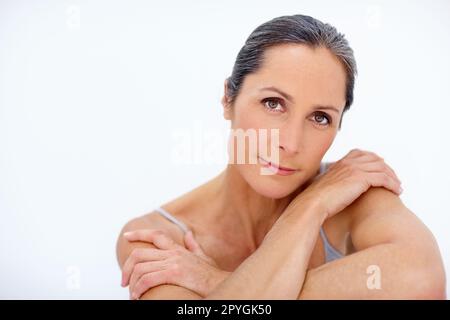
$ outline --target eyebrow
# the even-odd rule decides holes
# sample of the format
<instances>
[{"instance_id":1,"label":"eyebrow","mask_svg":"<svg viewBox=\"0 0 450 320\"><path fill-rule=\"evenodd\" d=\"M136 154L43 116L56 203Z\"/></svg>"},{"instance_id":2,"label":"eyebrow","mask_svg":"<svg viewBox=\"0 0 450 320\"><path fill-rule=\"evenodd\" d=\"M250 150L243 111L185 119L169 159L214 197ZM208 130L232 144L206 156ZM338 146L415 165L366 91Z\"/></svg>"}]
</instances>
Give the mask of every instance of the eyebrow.
<instances>
[{"instance_id":1,"label":"eyebrow","mask_svg":"<svg viewBox=\"0 0 450 320\"><path fill-rule=\"evenodd\" d=\"M273 91L279 93L281 95L286 99L292 103L294 102L294 100L292 96L273 86L269 86L271 87L265 87L260 89L260 91Z\"/></svg>"},{"instance_id":2,"label":"eyebrow","mask_svg":"<svg viewBox=\"0 0 450 320\"><path fill-rule=\"evenodd\" d=\"M338 115L340 112L338 108L337 110L337 108L333 106L319 105L314 105L314 110L318 110L321 109L335 111Z\"/></svg>"},{"instance_id":3,"label":"eyebrow","mask_svg":"<svg viewBox=\"0 0 450 320\"><path fill-rule=\"evenodd\" d=\"M271 87L265 87L260 89L260 91L272 91L276 92L292 103L294 102L294 99L290 94L286 93L279 89L273 86L269 86ZM314 110L323 109L332 110L338 113L339 114L340 113L339 109L333 106L321 105L314 105Z\"/></svg>"}]
</instances>

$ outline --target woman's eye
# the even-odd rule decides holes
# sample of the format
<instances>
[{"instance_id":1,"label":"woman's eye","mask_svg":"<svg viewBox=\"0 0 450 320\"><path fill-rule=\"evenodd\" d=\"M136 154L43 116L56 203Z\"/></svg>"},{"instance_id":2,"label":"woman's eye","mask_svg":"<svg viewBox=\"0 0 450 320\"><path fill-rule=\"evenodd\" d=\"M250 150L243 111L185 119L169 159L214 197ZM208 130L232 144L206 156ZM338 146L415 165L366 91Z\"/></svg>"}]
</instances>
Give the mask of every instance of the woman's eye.
<instances>
[{"instance_id":1,"label":"woman's eye","mask_svg":"<svg viewBox=\"0 0 450 320\"><path fill-rule=\"evenodd\" d=\"M283 105L281 104L279 99L273 98L267 98L262 101L265 108L269 110L269 112L282 112L283 110Z\"/></svg>"},{"instance_id":2,"label":"woman's eye","mask_svg":"<svg viewBox=\"0 0 450 320\"><path fill-rule=\"evenodd\" d=\"M315 121L321 126L327 126L331 124L331 118L326 115L322 113L317 113L314 117Z\"/></svg>"}]
</instances>

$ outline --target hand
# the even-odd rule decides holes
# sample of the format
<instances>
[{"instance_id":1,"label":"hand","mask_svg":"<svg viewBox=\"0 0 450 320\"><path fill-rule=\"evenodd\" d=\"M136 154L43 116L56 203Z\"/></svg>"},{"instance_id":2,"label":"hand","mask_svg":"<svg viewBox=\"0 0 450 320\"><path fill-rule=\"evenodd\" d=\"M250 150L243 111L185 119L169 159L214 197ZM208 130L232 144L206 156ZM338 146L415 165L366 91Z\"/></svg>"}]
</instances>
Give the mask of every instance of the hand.
<instances>
[{"instance_id":1,"label":"hand","mask_svg":"<svg viewBox=\"0 0 450 320\"><path fill-rule=\"evenodd\" d=\"M191 231L186 233L184 239L185 247L178 244L170 238L170 236L163 231L154 229L143 229L125 233L124 236L128 241L141 241L151 243L158 248L140 248L134 249L124 264L122 275L122 286L127 286L129 283L130 299L137 299L144 293L151 288L163 284L172 284L184 287L193 291L204 297L210 292L222 281L228 276L229 272L219 269L217 265L213 259L206 255L195 239Z\"/></svg>"},{"instance_id":2,"label":"hand","mask_svg":"<svg viewBox=\"0 0 450 320\"><path fill-rule=\"evenodd\" d=\"M320 208L322 208L326 219L340 212L371 187L383 187L397 194L402 192L400 181L394 172L388 165L384 163L384 160L374 153L357 149L353 149L348 154L338 161L330 164L326 172L316 177L308 187L293 200L295 206L296 201L301 202L307 199L314 199L320 202Z\"/></svg>"}]
</instances>

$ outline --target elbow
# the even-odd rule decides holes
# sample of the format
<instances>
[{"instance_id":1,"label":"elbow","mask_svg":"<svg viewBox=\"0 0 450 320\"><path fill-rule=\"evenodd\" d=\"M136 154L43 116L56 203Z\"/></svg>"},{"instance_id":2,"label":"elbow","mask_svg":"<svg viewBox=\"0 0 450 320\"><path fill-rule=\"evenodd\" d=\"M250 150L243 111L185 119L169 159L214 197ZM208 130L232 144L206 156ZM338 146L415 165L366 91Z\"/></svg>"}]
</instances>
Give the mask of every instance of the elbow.
<instances>
[{"instance_id":1,"label":"elbow","mask_svg":"<svg viewBox=\"0 0 450 320\"><path fill-rule=\"evenodd\" d=\"M446 300L446 291L445 286L439 284L437 285L431 286L427 286L427 288L419 291L417 290L410 299L421 300Z\"/></svg>"},{"instance_id":2,"label":"elbow","mask_svg":"<svg viewBox=\"0 0 450 320\"><path fill-rule=\"evenodd\" d=\"M422 293L420 297L421 299L432 300L445 300L447 299L446 294L446 284L445 277L439 277L435 280L430 281L430 285L425 288Z\"/></svg>"},{"instance_id":3,"label":"elbow","mask_svg":"<svg viewBox=\"0 0 450 320\"><path fill-rule=\"evenodd\" d=\"M417 272L412 280L411 285L412 283L410 294L412 295L411 299L424 300L446 300L446 277L444 269L442 265L441 265L423 269Z\"/></svg>"}]
</instances>

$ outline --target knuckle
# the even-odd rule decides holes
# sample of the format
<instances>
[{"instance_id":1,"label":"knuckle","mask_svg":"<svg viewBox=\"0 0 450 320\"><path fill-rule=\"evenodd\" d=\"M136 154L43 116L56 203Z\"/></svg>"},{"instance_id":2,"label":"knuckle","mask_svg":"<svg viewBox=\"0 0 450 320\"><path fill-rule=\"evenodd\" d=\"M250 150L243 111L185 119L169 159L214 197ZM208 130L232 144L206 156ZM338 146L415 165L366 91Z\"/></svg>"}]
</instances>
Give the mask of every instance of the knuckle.
<instances>
[{"instance_id":1,"label":"knuckle","mask_svg":"<svg viewBox=\"0 0 450 320\"><path fill-rule=\"evenodd\" d=\"M142 258L146 251L146 249L142 248L137 248L133 250L133 257L137 259L138 259Z\"/></svg>"},{"instance_id":2,"label":"knuckle","mask_svg":"<svg viewBox=\"0 0 450 320\"><path fill-rule=\"evenodd\" d=\"M150 286L152 284L153 278L151 274L146 274L146 275L142 277L142 284L146 286Z\"/></svg>"},{"instance_id":3,"label":"knuckle","mask_svg":"<svg viewBox=\"0 0 450 320\"><path fill-rule=\"evenodd\" d=\"M144 265L141 263L139 263L135 265L133 272L140 273L138 274L143 273L144 269Z\"/></svg>"},{"instance_id":4,"label":"knuckle","mask_svg":"<svg viewBox=\"0 0 450 320\"><path fill-rule=\"evenodd\" d=\"M153 233L154 236L157 237L162 237L167 235L161 230L154 230Z\"/></svg>"},{"instance_id":5,"label":"knuckle","mask_svg":"<svg viewBox=\"0 0 450 320\"><path fill-rule=\"evenodd\" d=\"M137 249L133 249L130 255L130 257L134 260L140 256L140 250L141 252L140 248L135 248Z\"/></svg>"},{"instance_id":6,"label":"knuckle","mask_svg":"<svg viewBox=\"0 0 450 320\"><path fill-rule=\"evenodd\" d=\"M177 277L181 276L182 274L182 269L180 264L178 263L174 263L168 270L170 276Z\"/></svg>"},{"instance_id":7,"label":"knuckle","mask_svg":"<svg viewBox=\"0 0 450 320\"><path fill-rule=\"evenodd\" d=\"M385 166L383 168L384 172L390 176L390 177L394 178L395 176L395 175L391 170L389 167Z\"/></svg>"},{"instance_id":8,"label":"knuckle","mask_svg":"<svg viewBox=\"0 0 450 320\"><path fill-rule=\"evenodd\" d=\"M384 161L384 159L374 152L370 151L367 151L366 153L376 159L380 161Z\"/></svg>"},{"instance_id":9,"label":"knuckle","mask_svg":"<svg viewBox=\"0 0 450 320\"><path fill-rule=\"evenodd\" d=\"M343 166L348 166L352 164L352 163L351 159L346 158L342 158L344 159L339 160L339 163Z\"/></svg>"},{"instance_id":10,"label":"knuckle","mask_svg":"<svg viewBox=\"0 0 450 320\"><path fill-rule=\"evenodd\" d=\"M177 256L178 257L173 257L170 261L169 259L170 267L172 267L177 268L182 265L183 261L183 259L181 257Z\"/></svg>"},{"instance_id":11,"label":"knuckle","mask_svg":"<svg viewBox=\"0 0 450 320\"><path fill-rule=\"evenodd\" d=\"M371 155L375 158L380 161L384 161L384 159L377 154L372 152Z\"/></svg>"},{"instance_id":12,"label":"knuckle","mask_svg":"<svg viewBox=\"0 0 450 320\"><path fill-rule=\"evenodd\" d=\"M354 164L351 162L349 162L346 166L346 168L349 174L351 175L355 175L360 173L360 171L358 167Z\"/></svg>"},{"instance_id":13,"label":"knuckle","mask_svg":"<svg viewBox=\"0 0 450 320\"><path fill-rule=\"evenodd\" d=\"M174 249L173 250L173 254L174 256L179 258L180 257L183 255L183 252L181 248L176 248Z\"/></svg>"}]
</instances>

